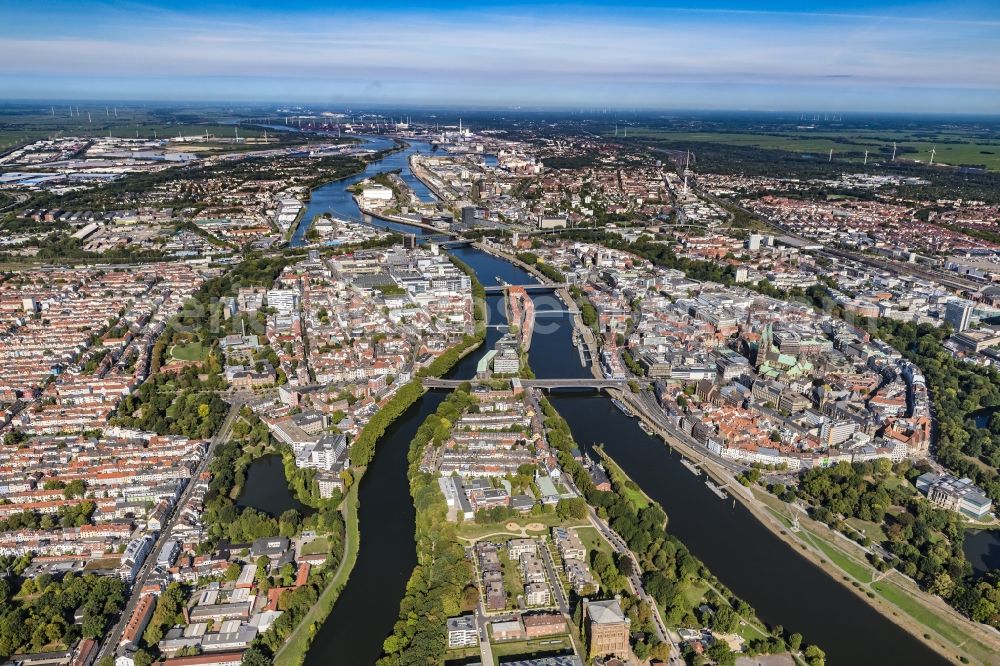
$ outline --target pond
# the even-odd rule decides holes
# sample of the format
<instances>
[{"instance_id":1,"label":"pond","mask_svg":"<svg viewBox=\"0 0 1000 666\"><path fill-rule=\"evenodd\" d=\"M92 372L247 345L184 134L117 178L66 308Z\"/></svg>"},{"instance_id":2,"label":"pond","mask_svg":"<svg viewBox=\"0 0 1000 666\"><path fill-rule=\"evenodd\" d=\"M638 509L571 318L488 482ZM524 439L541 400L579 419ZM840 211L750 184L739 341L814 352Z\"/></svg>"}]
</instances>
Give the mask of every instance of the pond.
<instances>
[{"instance_id":1,"label":"pond","mask_svg":"<svg viewBox=\"0 0 1000 666\"><path fill-rule=\"evenodd\" d=\"M304 516L310 515L315 512L314 508L299 502L289 486L285 475L282 457L277 454L267 454L253 461L248 469L245 483L236 503L239 508L250 507L276 518L289 509L294 509Z\"/></svg>"},{"instance_id":2,"label":"pond","mask_svg":"<svg viewBox=\"0 0 1000 666\"><path fill-rule=\"evenodd\" d=\"M963 550L966 558L972 566L974 575L978 578L987 572L994 569L1000 569L1000 530L968 530L963 543Z\"/></svg>"}]
</instances>

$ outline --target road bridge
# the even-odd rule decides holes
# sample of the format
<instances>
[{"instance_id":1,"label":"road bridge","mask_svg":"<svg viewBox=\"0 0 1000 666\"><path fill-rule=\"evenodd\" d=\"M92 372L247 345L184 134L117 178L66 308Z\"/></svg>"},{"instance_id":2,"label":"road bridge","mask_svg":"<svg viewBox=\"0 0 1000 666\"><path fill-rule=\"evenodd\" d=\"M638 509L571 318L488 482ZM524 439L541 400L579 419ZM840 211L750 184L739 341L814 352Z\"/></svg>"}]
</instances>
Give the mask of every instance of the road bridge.
<instances>
[{"instance_id":1,"label":"road bridge","mask_svg":"<svg viewBox=\"0 0 1000 666\"><path fill-rule=\"evenodd\" d=\"M454 240L440 240L440 236L431 237L432 242L438 242L441 248L448 249L473 245L474 241L466 239Z\"/></svg>"},{"instance_id":2,"label":"road bridge","mask_svg":"<svg viewBox=\"0 0 1000 666\"><path fill-rule=\"evenodd\" d=\"M632 381L640 385L650 385L652 380L645 378L622 379L586 377L582 378L528 379L519 379L522 386L526 388L556 389L565 388L582 388L603 389L616 388L620 389L627 388ZM427 388L456 388L467 382L477 383L475 380L442 379L426 377L422 379L423 386Z\"/></svg>"},{"instance_id":3,"label":"road bridge","mask_svg":"<svg viewBox=\"0 0 1000 666\"><path fill-rule=\"evenodd\" d=\"M536 319L539 317L543 317L547 315L556 315L571 314L573 315L580 314L579 310L575 308L569 309L557 309L535 310Z\"/></svg>"},{"instance_id":4,"label":"road bridge","mask_svg":"<svg viewBox=\"0 0 1000 666\"><path fill-rule=\"evenodd\" d=\"M487 293L502 293L512 287L522 288L526 291L551 291L569 286L567 283L532 283L530 284L521 284L519 285L507 284L495 286L485 286L483 290Z\"/></svg>"}]
</instances>

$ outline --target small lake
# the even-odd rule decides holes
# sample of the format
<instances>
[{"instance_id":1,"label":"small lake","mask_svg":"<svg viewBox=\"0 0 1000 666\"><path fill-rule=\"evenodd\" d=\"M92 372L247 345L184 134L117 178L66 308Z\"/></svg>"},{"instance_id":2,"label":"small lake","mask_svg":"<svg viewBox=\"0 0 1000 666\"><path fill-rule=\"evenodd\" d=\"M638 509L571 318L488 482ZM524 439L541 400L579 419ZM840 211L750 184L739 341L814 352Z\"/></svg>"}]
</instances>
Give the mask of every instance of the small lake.
<instances>
[{"instance_id":1,"label":"small lake","mask_svg":"<svg viewBox=\"0 0 1000 666\"><path fill-rule=\"evenodd\" d=\"M290 489L285 474L281 456L277 454L267 454L253 461L248 469L245 483L236 503L239 508L250 507L276 518L289 509L294 509L304 516L314 513L315 509L300 502Z\"/></svg>"},{"instance_id":2,"label":"small lake","mask_svg":"<svg viewBox=\"0 0 1000 666\"><path fill-rule=\"evenodd\" d=\"M978 578L987 572L994 569L1000 569L1000 530L969 530L966 534L963 544L963 550L966 558L972 566L974 575Z\"/></svg>"},{"instance_id":3,"label":"small lake","mask_svg":"<svg viewBox=\"0 0 1000 666\"><path fill-rule=\"evenodd\" d=\"M975 421L976 426L980 428L988 428L990 419L995 412L1000 408L993 406L995 407L985 407L975 411L970 414L971 418Z\"/></svg>"}]
</instances>

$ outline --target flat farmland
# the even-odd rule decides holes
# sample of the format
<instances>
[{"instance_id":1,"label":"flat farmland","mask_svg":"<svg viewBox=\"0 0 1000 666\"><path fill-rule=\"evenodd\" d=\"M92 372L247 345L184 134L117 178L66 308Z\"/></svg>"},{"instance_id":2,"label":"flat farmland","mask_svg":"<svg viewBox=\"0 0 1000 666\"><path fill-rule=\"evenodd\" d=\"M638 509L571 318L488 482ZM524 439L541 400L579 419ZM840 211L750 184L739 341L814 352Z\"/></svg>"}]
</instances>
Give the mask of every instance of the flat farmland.
<instances>
[{"instance_id":1,"label":"flat farmland","mask_svg":"<svg viewBox=\"0 0 1000 666\"><path fill-rule=\"evenodd\" d=\"M846 130L841 133L826 131L804 131L764 133L742 132L686 132L640 127L629 127L629 137L644 138L682 143L686 142L697 143L702 142L804 153L826 154L833 149L835 159L845 160L845 153L852 153L846 159L860 163L863 159L863 151L868 150L870 160L888 158L891 154L893 141L897 143L897 159L929 162L931 148L936 150L935 163L954 165L970 165L983 166L992 171L1000 171L1000 136L986 136L979 134L946 131L930 132L915 132L903 130ZM605 132L605 136L615 136L613 131Z\"/></svg>"}]
</instances>

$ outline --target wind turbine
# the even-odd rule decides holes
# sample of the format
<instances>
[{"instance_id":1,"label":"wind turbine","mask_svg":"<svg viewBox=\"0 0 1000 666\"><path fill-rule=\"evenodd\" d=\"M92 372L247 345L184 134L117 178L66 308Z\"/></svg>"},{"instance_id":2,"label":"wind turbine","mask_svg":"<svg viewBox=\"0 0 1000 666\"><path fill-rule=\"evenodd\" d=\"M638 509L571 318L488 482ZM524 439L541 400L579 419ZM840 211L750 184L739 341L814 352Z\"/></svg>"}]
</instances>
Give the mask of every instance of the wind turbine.
<instances>
[{"instance_id":1,"label":"wind turbine","mask_svg":"<svg viewBox=\"0 0 1000 666\"><path fill-rule=\"evenodd\" d=\"M865 166L867 165L868 153L870 151L866 150L864 154L864 161L863 166Z\"/></svg>"},{"instance_id":2,"label":"wind turbine","mask_svg":"<svg viewBox=\"0 0 1000 666\"><path fill-rule=\"evenodd\" d=\"M829 152L829 156L828 161L832 163L832 157L833 149L831 148Z\"/></svg>"},{"instance_id":3,"label":"wind turbine","mask_svg":"<svg viewBox=\"0 0 1000 666\"><path fill-rule=\"evenodd\" d=\"M896 154L897 148L895 140L893 143L893 149L891 161L893 161L894 162Z\"/></svg>"},{"instance_id":4,"label":"wind turbine","mask_svg":"<svg viewBox=\"0 0 1000 666\"><path fill-rule=\"evenodd\" d=\"M932 149L930 152L931 158L930 156L929 166L933 165L936 152L936 147L932 147Z\"/></svg>"}]
</instances>

